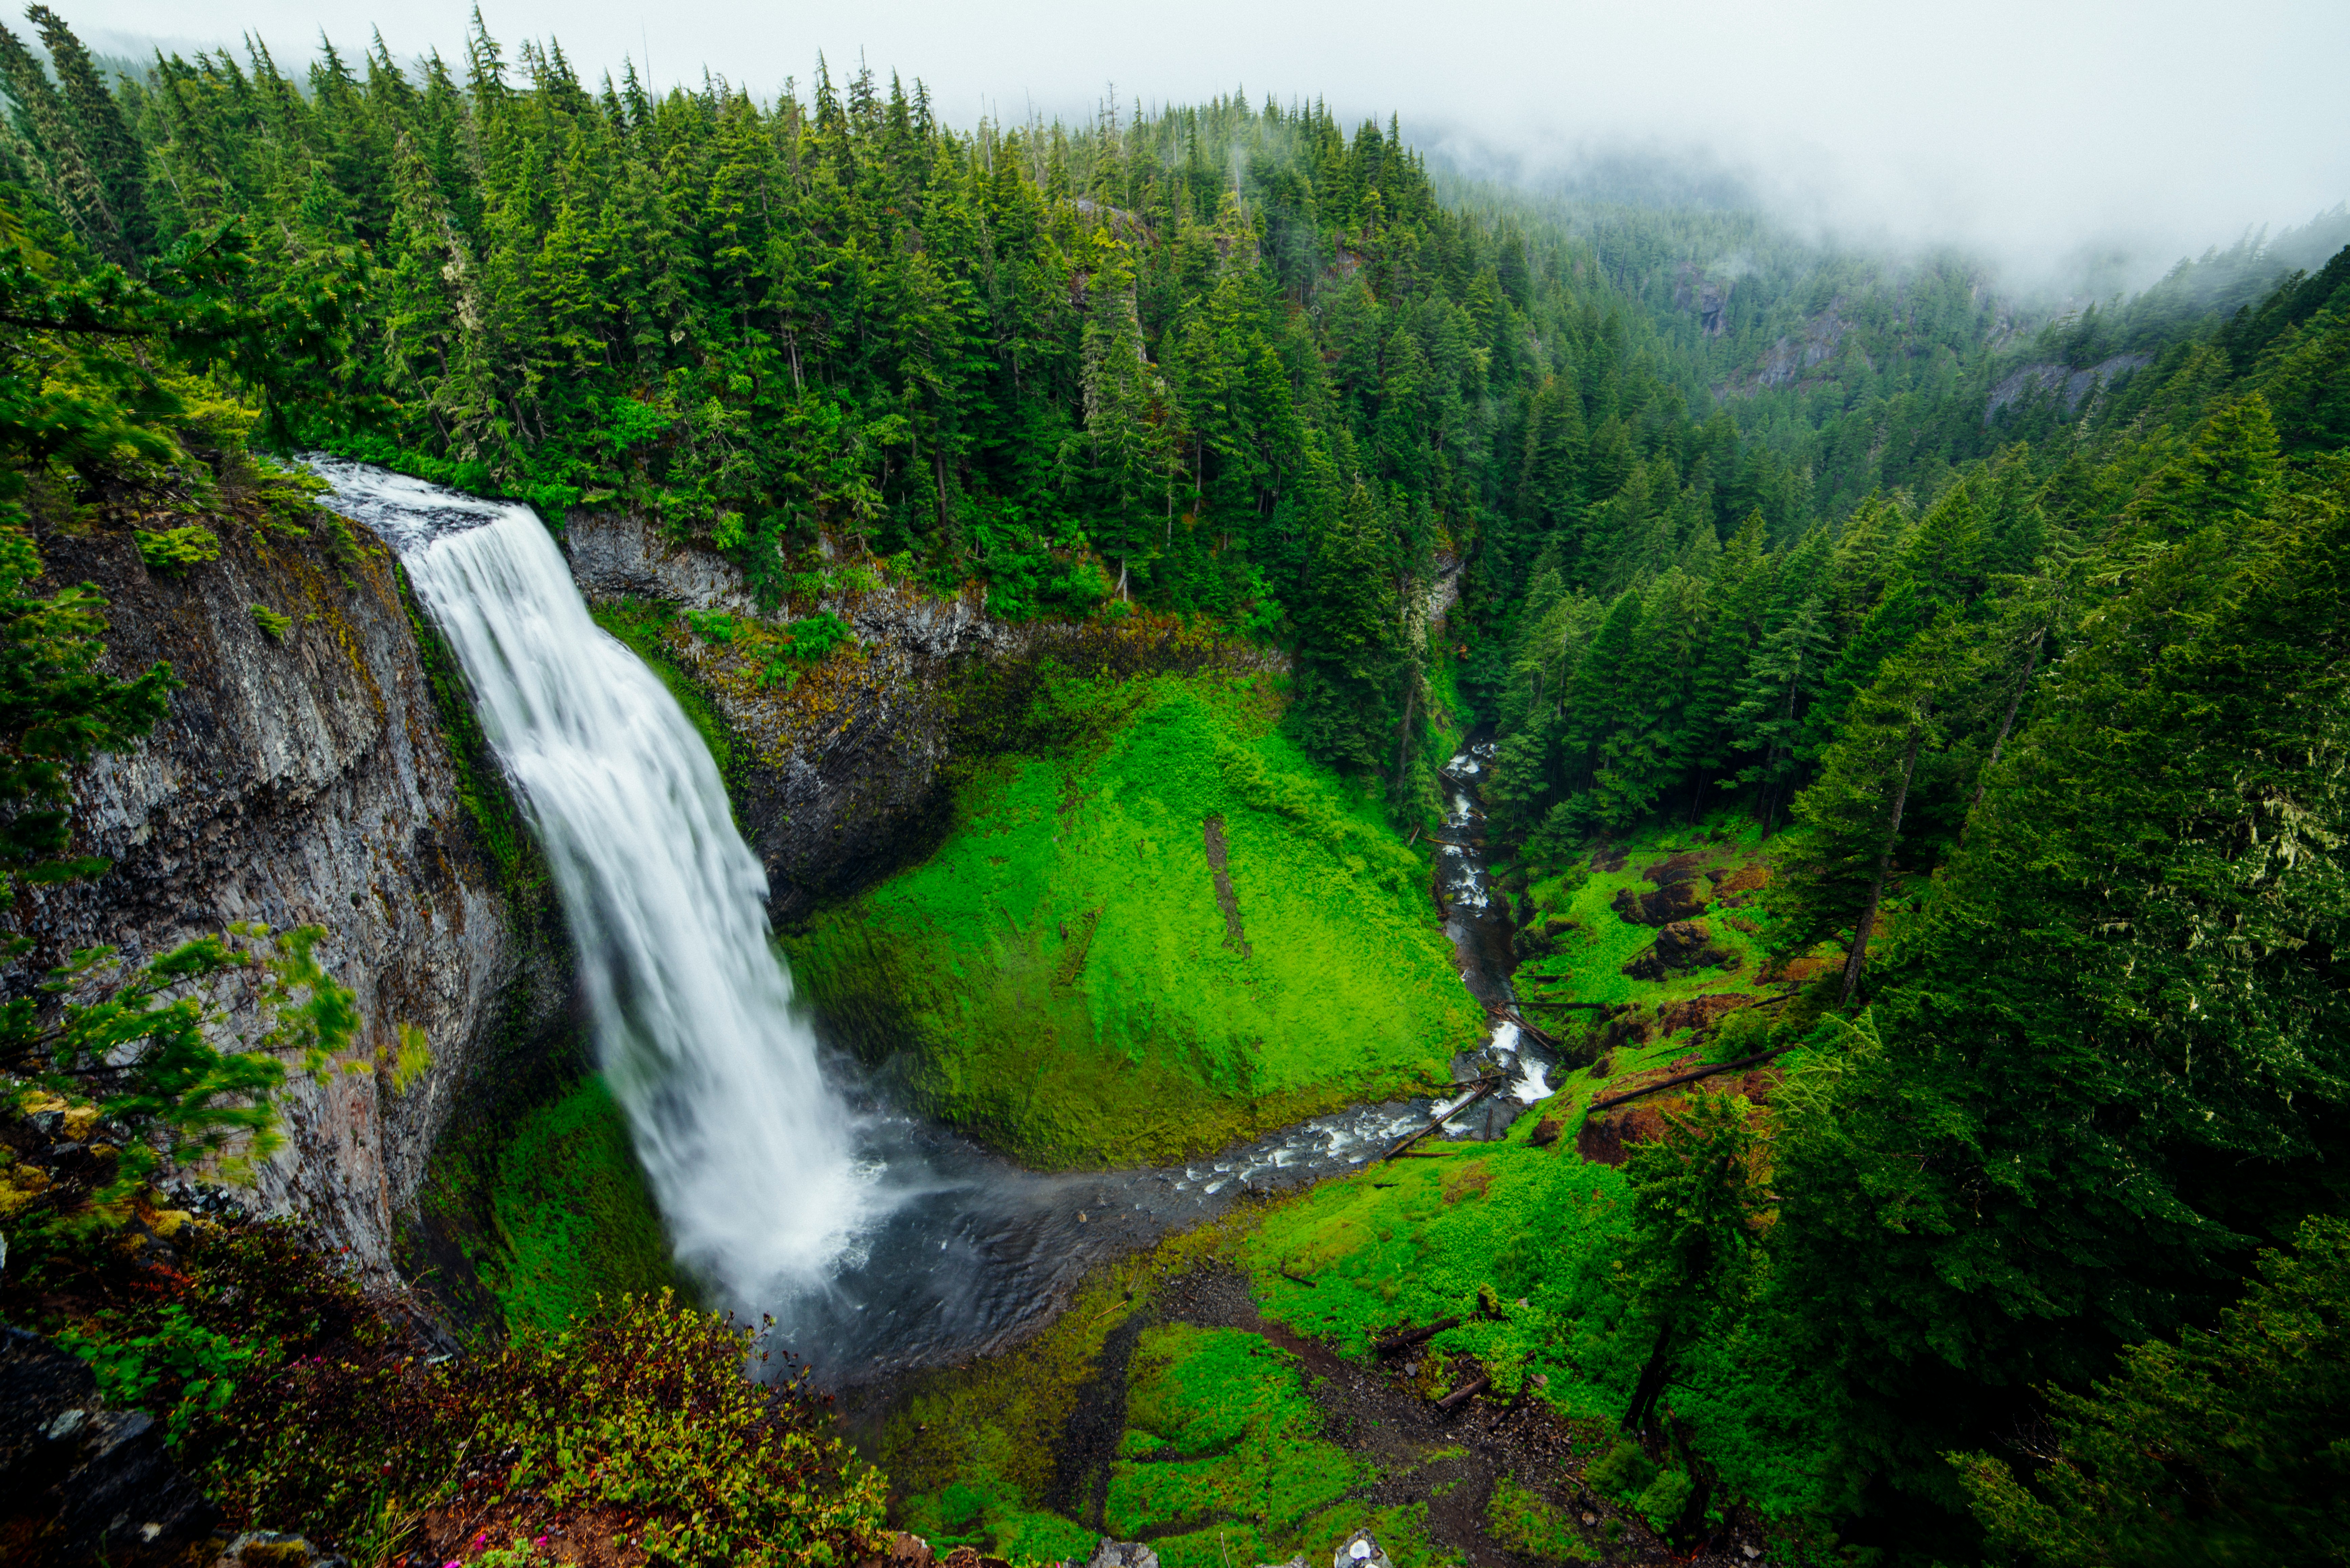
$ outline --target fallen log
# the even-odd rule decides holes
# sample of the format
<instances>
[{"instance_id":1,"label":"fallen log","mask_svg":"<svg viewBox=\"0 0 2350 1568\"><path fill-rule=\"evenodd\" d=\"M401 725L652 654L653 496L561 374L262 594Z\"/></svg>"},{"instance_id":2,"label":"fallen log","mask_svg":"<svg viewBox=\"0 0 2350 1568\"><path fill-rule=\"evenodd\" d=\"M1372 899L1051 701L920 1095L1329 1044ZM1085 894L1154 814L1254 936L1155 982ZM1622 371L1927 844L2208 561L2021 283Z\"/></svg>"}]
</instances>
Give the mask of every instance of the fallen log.
<instances>
[{"instance_id":1,"label":"fallen log","mask_svg":"<svg viewBox=\"0 0 2350 1568\"><path fill-rule=\"evenodd\" d=\"M1426 1327L1409 1330L1375 1341L1372 1348L1376 1356L1388 1356L1424 1343L1440 1334L1461 1324L1463 1320L1458 1316L1448 1316Z\"/></svg>"},{"instance_id":2,"label":"fallen log","mask_svg":"<svg viewBox=\"0 0 2350 1568\"><path fill-rule=\"evenodd\" d=\"M1594 1101L1587 1108L1589 1115L1613 1108L1634 1099L1721 1074L1753 1066L1768 1061L1794 1047L1783 1045L1738 1061L1712 1065L1680 1075L1606 1099Z\"/></svg>"},{"instance_id":3,"label":"fallen log","mask_svg":"<svg viewBox=\"0 0 2350 1568\"><path fill-rule=\"evenodd\" d=\"M1476 1091L1460 1103L1436 1117L1426 1127L1408 1136L1399 1141L1380 1157L1380 1162L1391 1159L1402 1154L1415 1143L1440 1129L1443 1125L1498 1090L1505 1081L1504 1075L1496 1075L1479 1081L1481 1085Z\"/></svg>"},{"instance_id":4,"label":"fallen log","mask_svg":"<svg viewBox=\"0 0 2350 1568\"><path fill-rule=\"evenodd\" d=\"M1490 1377L1482 1375L1471 1382L1439 1399L1435 1402L1439 1409L1449 1411L1462 1404L1490 1386Z\"/></svg>"},{"instance_id":5,"label":"fallen log","mask_svg":"<svg viewBox=\"0 0 2350 1568\"><path fill-rule=\"evenodd\" d=\"M1531 1036L1538 1043L1554 1051L1563 1051L1564 1047L1556 1039L1526 1020L1514 1010L1506 1007L1494 1010L1497 1016L1516 1025L1523 1033Z\"/></svg>"}]
</instances>

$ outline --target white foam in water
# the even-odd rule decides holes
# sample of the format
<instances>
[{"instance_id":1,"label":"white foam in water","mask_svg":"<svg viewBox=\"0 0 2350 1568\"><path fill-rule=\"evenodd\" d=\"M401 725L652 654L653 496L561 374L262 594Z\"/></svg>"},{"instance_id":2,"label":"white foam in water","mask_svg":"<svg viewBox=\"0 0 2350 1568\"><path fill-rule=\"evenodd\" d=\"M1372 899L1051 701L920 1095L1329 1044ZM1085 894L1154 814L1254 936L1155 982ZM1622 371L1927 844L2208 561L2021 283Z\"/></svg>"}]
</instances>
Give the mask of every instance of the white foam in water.
<instances>
[{"instance_id":1,"label":"white foam in water","mask_svg":"<svg viewBox=\"0 0 2350 1568\"><path fill-rule=\"evenodd\" d=\"M874 1166L856 1158L854 1118L818 1071L816 1037L792 1009L789 974L769 942L764 870L735 830L722 780L700 736L656 675L593 622L551 537L529 508L491 504L359 465L321 462L337 509L369 524L398 546L411 580L470 680L485 734L510 774L547 855L578 950L598 1051L681 1259L743 1305L775 1306L824 1283L888 1208Z\"/></svg>"}]
</instances>

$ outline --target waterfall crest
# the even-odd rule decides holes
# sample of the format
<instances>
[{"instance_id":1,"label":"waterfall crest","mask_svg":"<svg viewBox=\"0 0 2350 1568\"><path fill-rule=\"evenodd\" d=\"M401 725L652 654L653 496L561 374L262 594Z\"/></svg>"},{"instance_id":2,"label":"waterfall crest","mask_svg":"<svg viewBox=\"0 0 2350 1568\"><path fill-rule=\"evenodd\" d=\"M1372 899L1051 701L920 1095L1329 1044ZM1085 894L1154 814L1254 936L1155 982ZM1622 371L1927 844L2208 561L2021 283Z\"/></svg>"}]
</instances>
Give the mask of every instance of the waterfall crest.
<instances>
[{"instance_id":1,"label":"waterfall crest","mask_svg":"<svg viewBox=\"0 0 2350 1568\"><path fill-rule=\"evenodd\" d=\"M877 1162L858 1158L854 1116L820 1073L814 1033L794 1011L788 970L770 945L764 871L734 827L723 784L700 735L655 673L593 621L552 538L528 507L489 503L359 464L323 461L313 465L335 487L328 504L390 540L471 684L482 724L543 845L575 940L600 1063L622 1107L681 1260L744 1308L773 1308L822 1287L841 1264L855 1264L870 1228L887 1210Z\"/></svg>"}]
</instances>

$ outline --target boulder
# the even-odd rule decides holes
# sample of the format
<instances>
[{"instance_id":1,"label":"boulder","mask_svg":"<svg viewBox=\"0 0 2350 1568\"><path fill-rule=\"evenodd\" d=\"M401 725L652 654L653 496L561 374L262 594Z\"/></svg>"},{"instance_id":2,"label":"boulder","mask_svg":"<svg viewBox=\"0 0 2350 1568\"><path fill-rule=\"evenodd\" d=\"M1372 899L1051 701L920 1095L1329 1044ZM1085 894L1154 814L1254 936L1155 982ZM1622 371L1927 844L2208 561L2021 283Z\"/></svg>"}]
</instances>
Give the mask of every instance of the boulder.
<instances>
[{"instance_id":1,"label":"boulder","mask_svg":"<svg viewBox=\"0 0 2350 1568\"><path fill-rule=\"evenodd\" d=\"M895 1534L883 1552L862 1559L857 1568L931 1568L934 1553L923 1538L901 1531Z\"/></svg>"},{"instance_id":2,"label":"boulder","mask_svg":"<svg viewBox=\"0 0 2350 1568\"><path fill-rule=\"evenodd\" d=\"M94 1375L79 1358L27 1332L0 1329L0 1539L39 1544L36 1559L64 1563L104 1559L118 1564L175 1554L211 1528L216 1513L172 1461L155 1421L142 1413L106 1410L97 1397Z\"/></svg>"},{"instance_id":3,"label":"boulder","mask_svg":"<svg viewBox=\"0 0 2350 1568\"><path fill-rule=\"evenodd\" d=\"M1159 1568L1159 1559L1152 1548L1141 1542L1120 1542L1105 1536L1098 1542L1086 1568Z\"/></svg>"},{"instance_id":4,"label":"boulder","mask_svg":"<svg viewBox=\"0 0 2350 1568\"><path fill-rule=\"evenodd\" d=\"M1661 888L1695 879L1706 867L1708 857L1699 853L1683 853L1670 856L1647 868L1643 873L1645 878Z\"/></svg>"},{"instance_id":5,"label":"boulder","mask_svg":"<svg viewBox=\"0 0 2350 1568\"><path fill-rule=\"evenodd\" d=\"M1334 1554L1333 1568L1393 1568L1390 1561L1369 1531L1358 1528L1342 1542Z\"/></svg>"},{"instance_id":6,"label":"boulder","mask_svg":"<svg viewBox=\"0 0 2350 1568\"><path fill-rule=\"evenodd\" d=\"M265 1532L248 1532L235 1538L212 1568L349 1568L346 1559L322 1553L304 1536Z\"/></svg>"},{"instance_id":7,"label":"boulder","mask_svg":"<svg viewBox=\"0 0 2350 1568\"><path fill-rule=\"evenodd\" d=\"M1683 919L1669 923L1660 930L1654 945L1625 966L1622 972L1632 978L1654 981L1664 980L1674 974L1713 966L1736 967L1737 956L1729 950L1711 946L1710 930L1701 921Z\"/></svg>"},{"instance_id":8,"label":"boulder","mask_svg":"<svg viewBox=\"0 0 2350 1568\"><path fill-rule=\"evenodd\" d=\"M1680 1029L1709 1030L1730 1012L1752 1005L1757 998L1746 993L1721 992L1705 994L1666 1005L1659 1012L1659 1023L1669 1033Z\"/></svg>"},{"instance_id":9,"label":"boulder","mask_svg":"<svg viewBox=\"0 0 2350 1568\"><path fill-rule=\"evenodd\" d=\"M1707 907L1703 883L1694 880L1676 880L1645 894L1629 888L1620 890L1611 904L1614 912L1627 922L1660 927L1703 913Z\"/></svg>"}]
</instances>

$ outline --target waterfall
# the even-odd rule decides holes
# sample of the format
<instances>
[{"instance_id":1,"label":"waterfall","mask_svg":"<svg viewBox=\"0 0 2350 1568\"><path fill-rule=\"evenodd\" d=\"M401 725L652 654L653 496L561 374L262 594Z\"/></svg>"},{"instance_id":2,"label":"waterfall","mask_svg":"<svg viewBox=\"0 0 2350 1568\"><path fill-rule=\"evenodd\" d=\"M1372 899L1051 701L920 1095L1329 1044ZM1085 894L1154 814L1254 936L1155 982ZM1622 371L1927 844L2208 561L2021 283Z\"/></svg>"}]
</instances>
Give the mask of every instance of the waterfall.
<instances>
[{"instance_id":1,"label":"waterfall","mask_svg":"<svg viewBox=\"0 0 2350 1568\"><path fill-rule=\"evenodd\" d=\"M489 503L361 465L322 460L313 465L334 487L328 504L390 541L470 683L481 722L545 849L575 941L600 1064L620 1104L681 1260L745 1309L775 1308L821 1288L843 1263L855 1264L870 1229L887 1209L876 1161L858 1158L856 1118L819 1072L816 1037L793 1009L789 972L769 941L764 870L733 826L725 788L702 738L654 672L593 621L553 540L528 507Z\"/></svg>"}]
</instances>

